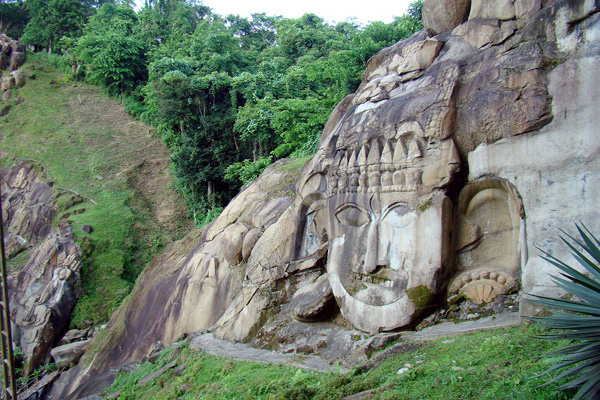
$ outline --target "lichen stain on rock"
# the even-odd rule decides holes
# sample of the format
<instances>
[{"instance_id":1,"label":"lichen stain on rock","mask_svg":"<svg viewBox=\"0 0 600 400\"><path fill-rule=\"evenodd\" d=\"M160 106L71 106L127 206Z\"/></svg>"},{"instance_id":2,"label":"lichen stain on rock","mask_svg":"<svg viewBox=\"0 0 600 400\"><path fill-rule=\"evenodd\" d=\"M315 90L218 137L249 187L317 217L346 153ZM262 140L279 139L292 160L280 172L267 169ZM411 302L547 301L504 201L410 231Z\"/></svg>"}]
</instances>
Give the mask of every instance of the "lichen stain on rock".
<instances>
[{"instance_id":1,"label":"lichen stain on rock","mask_svg":"<svg viewBox=\"0 0 600 400\"><path fill-rule=\"evenodd\" d=\"M420 285L406 290L406 293L414 305L417 310L421 310L425 308L430 305L434 297L431 291L424 285Z\"/></svg>"}]
</instances>

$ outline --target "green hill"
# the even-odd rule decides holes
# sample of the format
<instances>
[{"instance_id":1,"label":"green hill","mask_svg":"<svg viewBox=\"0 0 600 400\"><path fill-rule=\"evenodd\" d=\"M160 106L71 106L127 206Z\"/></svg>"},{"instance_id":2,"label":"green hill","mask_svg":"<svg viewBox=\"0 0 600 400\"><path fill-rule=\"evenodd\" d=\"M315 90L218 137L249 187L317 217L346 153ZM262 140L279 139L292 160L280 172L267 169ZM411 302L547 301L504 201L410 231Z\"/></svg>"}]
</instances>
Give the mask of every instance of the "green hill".
<instances>
[{"instance_id":1,"label":"green hill","mask_svg":"<svg viewBox=\"0 0 600 400\"><path fill-rule=\"evenodd\" d=\"M59 199L60 215L66 213L79 239L88 236L89 244L82 276L85 293L74 311L72 326L81 327L106 321L113 310L128 293L144 265L169 242L180 237L190 225L181 200L171 187L171 177L167 171L169 156L161 141L153 135L150 128L128 116L119 102L105 96L99 88L71 80L70 75L55 66L45 56L31 55L23 70L27 78L26 86L13 91L12 98L4 103L11 106L11 112L0 119L2 127L0 146L2 165L9 165L18 160L34 160L42 165L49 179L54 181L56 186L74 191L88 200L75 206ZM78 228L84 224L92 225L93 233L86 235ZM24 263L29 255L25 253L13 260L13 264ZM73 214L74 209L86 209L83 213Z\"/></svg>"}]
</instances>

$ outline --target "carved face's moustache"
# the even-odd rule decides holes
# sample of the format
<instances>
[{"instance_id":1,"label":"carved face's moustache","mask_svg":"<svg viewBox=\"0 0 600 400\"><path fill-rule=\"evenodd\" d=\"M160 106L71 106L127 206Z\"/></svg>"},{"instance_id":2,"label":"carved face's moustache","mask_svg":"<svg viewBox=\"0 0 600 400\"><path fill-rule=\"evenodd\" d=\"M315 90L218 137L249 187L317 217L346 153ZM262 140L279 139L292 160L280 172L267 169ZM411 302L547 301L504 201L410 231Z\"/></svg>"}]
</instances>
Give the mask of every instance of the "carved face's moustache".
<instances>
[{"instance_id":1,"label":"carved face's moustache","mask_svg":"<svg viewBox=\"0 0 600 400\"><path fill-rule=\"evenodd\" d=\"M391 288L398 285L398 283L401 278L400 274L388 266L379 265L373 273L368 274L355 271L351 273L353 280L377 285L383 287Z\"/></svg>"}]
</instances>

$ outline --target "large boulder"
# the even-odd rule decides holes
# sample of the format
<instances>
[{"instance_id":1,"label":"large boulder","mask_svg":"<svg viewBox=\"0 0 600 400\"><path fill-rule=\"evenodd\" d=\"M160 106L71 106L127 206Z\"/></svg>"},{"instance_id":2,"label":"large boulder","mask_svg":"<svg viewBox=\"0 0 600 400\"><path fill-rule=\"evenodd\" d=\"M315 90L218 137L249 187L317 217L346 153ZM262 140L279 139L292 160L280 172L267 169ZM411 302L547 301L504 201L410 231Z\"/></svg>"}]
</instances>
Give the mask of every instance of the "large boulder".
<instances>
[{"instance_id":1,"label":"large boulder","mask_svg":"<svg viewBox=\"0 0 600 400\"><path fill-rule=\"evenodd\" d=\"M11 53L9 69L10 71L14 71L21 67L25 62L26 60L26 53L24 52L20 52L14 51Z\"/></svg>"},{"instance_id":2,"label":"large boulder","mask_svg":"<svg viewBox=\"0 0 600 400\"><path fill-rule=\"evenodd\" d=\"M58 368L67 368L76 364L83 355L89 344L90 340L84 340L82 341L78 341L56 347L51 350L51 356Z\"/></svg>"},{"instance_id":3,"label":"large boulder","mask_svg":"<svg viewBox=\"0 0 600 400\"><path fill-rule=\"evenodd\" d=\"M451 30L466 20L469 14L471 0L425 0L423 3L423 23L425 28L430 34L435 35Z\"/></svg>"},{"instance_id":4,"label":"large boulder","mask_svg":"<svg viewBox=\"0 0 600 400\"><path fill-rule=\"evenodd\" d=\"M8 76L3 76L0 81L0 89L3 91L7 91L16 87L16 83L15 79L13 75L6 75Z\"/></svg>"},{"instance_id":5,"label":"large boulder","mask_svg":"<svg viewBox=\"0 0 600 400\"><path fill-rule=\"evenodd\" d=\"M0 35L0 70L4 70L8 69L12 71L16 70L24 64L26 60L26 46L19 40L14 40L3 34Z\"/></svg>"}]
</instances>

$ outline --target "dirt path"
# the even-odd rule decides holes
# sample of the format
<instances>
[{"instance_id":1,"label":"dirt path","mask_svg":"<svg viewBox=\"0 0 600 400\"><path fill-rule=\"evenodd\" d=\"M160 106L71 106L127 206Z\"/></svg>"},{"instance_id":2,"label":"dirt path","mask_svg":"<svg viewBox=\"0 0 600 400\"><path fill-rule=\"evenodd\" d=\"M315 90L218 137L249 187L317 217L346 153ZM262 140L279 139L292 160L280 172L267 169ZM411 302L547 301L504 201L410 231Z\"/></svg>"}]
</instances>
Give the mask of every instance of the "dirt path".
<instances>
[{"instance_id":1,"label":"dirt path","mask_svg":"<svg viewBox=\"0 0 600 400\"><path fill-rule=\"evenodd\" d=\"M279 352L253 348L249 344L237 343L233 343L215 338L211 332L206 334L202 334L192 339L190 343L190 349L207 353L212 355L230 358L232 359L265 363L278 364L321 372L329 372L348 373L350 370L344 368L332 366L320 357L312 355L284 354Z\"/></svg>"}]
</instances>

